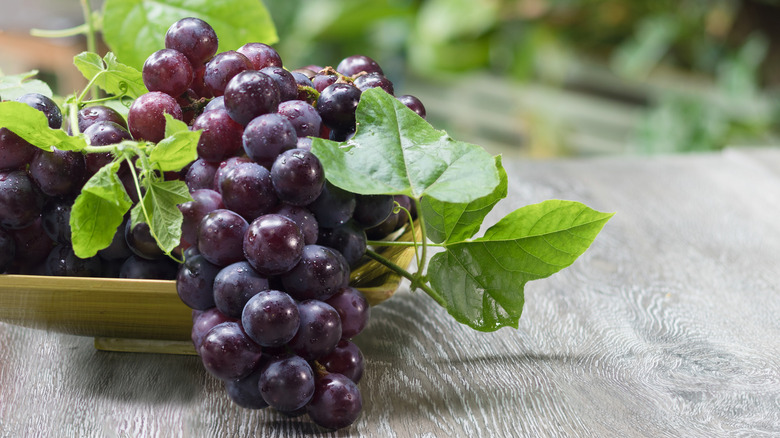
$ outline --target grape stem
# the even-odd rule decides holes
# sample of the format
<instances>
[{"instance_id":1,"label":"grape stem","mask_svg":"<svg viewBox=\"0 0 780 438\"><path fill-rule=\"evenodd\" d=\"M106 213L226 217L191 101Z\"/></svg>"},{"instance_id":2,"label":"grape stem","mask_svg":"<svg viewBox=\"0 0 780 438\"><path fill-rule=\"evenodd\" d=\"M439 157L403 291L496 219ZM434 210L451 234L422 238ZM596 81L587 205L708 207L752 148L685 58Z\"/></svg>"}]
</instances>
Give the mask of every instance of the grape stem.
<instances>
[{"instance_id":1,"label":"grape stem","mask_svg":"<svg viewBox=\"0 0 780 438\"><path fill-rule=\"evenodd\" d=\"M437 292L426 282L423 279L419 272L413 274L376 252L370 249L366 249L366 255L384 265L389 269L401 276L410 280L411 283L410 290L420 289L425 292L440 305L445 308L447 308L447 304L443 297Z\"/></svg>"}]
</instances>

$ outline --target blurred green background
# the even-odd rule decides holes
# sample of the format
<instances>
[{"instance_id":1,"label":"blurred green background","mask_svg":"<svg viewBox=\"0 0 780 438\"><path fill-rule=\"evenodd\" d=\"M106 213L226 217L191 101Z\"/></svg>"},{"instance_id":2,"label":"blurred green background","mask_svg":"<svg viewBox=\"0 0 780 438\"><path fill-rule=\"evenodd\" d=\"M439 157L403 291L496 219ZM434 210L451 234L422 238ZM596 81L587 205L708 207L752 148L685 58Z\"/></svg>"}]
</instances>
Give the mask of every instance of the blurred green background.
<instances>
[{"instance_id":1,"label":"blurred green background","mask_svg":"<svg viewBox=\"0 0 780 438\"><path fill-rule=\"evenodd\" d=\"M573 155L672 153L721 149L730 146L770 146L779 144L780 112L777 96L780 74L780 5L776 1L630 0L348 0L266 0L281 40L276 46L289 69L312 64L335 66L345 55L364 54L376 59L396 86L396 94L415 94L425 102L431 123L458 138L480 144L491 151L537 157ZM4 41L15 29L7 30L14 17L5 16L0 23L0 68L10 74ZM75 14L73 25L80 24L78 1L59 1L58 5L70 4ZM48 66L35 66L57 81L58 70ZM28 27L63 27L67 25L33 22ZM67 20L67 12L49 12L57 21Z\"/></svg>"}]
</instances>

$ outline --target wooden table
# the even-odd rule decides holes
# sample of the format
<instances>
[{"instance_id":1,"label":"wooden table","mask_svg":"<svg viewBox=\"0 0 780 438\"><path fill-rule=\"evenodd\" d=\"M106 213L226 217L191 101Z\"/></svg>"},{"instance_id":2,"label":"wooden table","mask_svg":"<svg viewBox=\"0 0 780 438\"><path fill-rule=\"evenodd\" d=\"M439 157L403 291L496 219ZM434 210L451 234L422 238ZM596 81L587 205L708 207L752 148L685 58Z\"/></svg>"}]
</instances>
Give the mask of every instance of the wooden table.
<instances>
[{"instance_id":1,"label":"wooden table","mask_svg":"<svg viewBox=\"0 0 780 438\"><path fill-rule=\"evenodd\" d=\"M510 195L497 208L500 215L526 204L552 198L580 200L597 209L617 212L587 253L571 267L548 279L528 284L526 306L519 330L505 329L485 335L454 322L424 294L404 291L373 310L370 326L356 340L368 361L361 387L365 410L352 427L333 433L317 428L305 417L290 419L270 410L254 412L233 406L217 381L207 376L196 357L95 351L91 339L0 324L0 437L119 437L159 436L214 437L254 436L493 437L501 436L654 437L780 436L780 150L755 150L648 158L610 158L532 162L506 158Z\"/></svg>"}]
</instances>

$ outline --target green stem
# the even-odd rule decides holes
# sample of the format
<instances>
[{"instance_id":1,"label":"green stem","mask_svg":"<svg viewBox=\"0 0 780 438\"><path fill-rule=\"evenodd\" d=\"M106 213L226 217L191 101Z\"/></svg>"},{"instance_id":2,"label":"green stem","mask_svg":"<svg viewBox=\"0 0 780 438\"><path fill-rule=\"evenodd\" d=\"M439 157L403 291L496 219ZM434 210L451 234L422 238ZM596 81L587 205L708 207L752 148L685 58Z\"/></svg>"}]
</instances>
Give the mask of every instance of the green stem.
<instances>
[{"instance_id":1,"label":"green stem","mask_svg":"<svg viewBox=\"0 0 780 438\"><path fill-rule=\"evenodd\" d=\"M81 0L81 5L84 18L87 29L86 33L87 51L93 53L97 53L96 33L90 0ZM94 77L87 89L91 89L91 94L92 98L97 98L99 92L98 88L94 83ZM83 95L82 97L79 101L83 100Z\"/></svg>"},{"instance_id":2,"label":"green stem","mask_svg":"<svg viewBox=\"0 0 780 438\"><path fill-rule=\"evenodd\" d=\"M66 29L57 30L35 29L30 29L30 34L33 36L45 38L60 38L71 37L81 35L86 35L89 31L89 27L87 23L81 25Z\"/></svg>"},{"instance_id":3,"label":"green stem","mask_svg":"<svg viewBox=\"0 0 780 438\"><path fill-rule=\"evenodd\" d=\"M446 302L443 297L426 283L421 281L419 275L411 273L373 250L367 249L366 251L366 255L371 258L382 264L397 274L411 281L411 289L414 290L419 288L425 292L440 305L446 308L447 306Z\"/></svg>"},{"instance_id":4,"label":"green stem","mask_svg":"<svg viewBox=\"0 0 780 438\"><path fill-rule=\"evenodd\" d=\"M372 246L380 247L393 246L397 246L414 247L419 245L412 241L385 241L367 240L367 245ZM436 247L445 247L446 245L444 244L428 243L429 246Z\"/></svg>"},{"instance_id":5,"label":"green stem","mask_svg":"<svg viewBox=\"0 0 780 438\"><path fill-rule=\"evenodd\" d=\"M415 205L418 216L419 226L421 230L421 237L422 249L421 262L418 263L418 272L423 273L425 272L425 266L427 259L427 247L428 247L426 226L422 212L421 205L418 198L411 198ZM412 222L411 215L410 216L409 221Z\"/></svg>"}]
</instances>

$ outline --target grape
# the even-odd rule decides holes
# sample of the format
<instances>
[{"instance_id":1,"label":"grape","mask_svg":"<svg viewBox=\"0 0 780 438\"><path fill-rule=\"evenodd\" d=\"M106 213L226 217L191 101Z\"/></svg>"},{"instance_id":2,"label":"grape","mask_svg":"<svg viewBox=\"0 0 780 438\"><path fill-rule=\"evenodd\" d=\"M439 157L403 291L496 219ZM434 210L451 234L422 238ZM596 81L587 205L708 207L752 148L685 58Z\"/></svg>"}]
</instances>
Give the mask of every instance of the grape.
<instances>
[{"instance_id":1,"label":"grape","mask_svg":"<svg viewBox=\"0 0 780 438\"><path fill-rule=\"evenodd\" d=\"M420 100L414 96L410 95L401 95L396 98L406 106L415 112L419 115L424 119L426 118L426 110L424 106Z\"/></svg>"},{"instance_id":2,"label":"grape","mask_svg":"<svg viewBox=\"0 0 780 438\"><path fill-rule=\"evenodd\" d=\"M228 82L224 90L224 104L227 111L233 119L242 125L246 125L258 116L276 111L280 101L281 93L278 84L275 79L263 72L250 70L239 73Z\"/></svg>"},{"instance_id":3,"label":"grape","mask_svg":"<svg viewBox=\"0 0 780 438\"><path fill-rule=\"evenodd\" d=\"M15 100L26 104L42 112L46 115L48 122L48 126L52 129L60 129L62 126L62 114L59 108L53 100L46 96L38 93L26 93Z\"/></svg>"},{"instance_id":4,"label":"grape","mask_svg":"<svg viewBox=\"0 0 780 438\"><path fill-rule=\"evenodd\" d=\"M191 164L186 174L185 181L187 186L191 192L201 189L214 189L214 183L215 177L219 164L209 162L200 158Z\"/></svg>"},{"instance_id":5,"label":"grape","mask_svg":"<svg viewBox=\"0 0 780 438\"><path fill-rule=\"evenodd\" d=\"M318 74L311 79L311 80L314 87L317 91L321 93L324 89L331 85L335 84L338 80L338 76L329 74Z\"/></svg>"},{"instance_id":6,"label":"grape","mask_svg":"<svg viewBox=\"0 0 780 438\"><path fill-rule=\"evenodd\" d=\"M399 228L405 225L409 222L409 217L412 211L413 203L409 197L405 195L393 195L393 199L399 206L398 218L398 222L395 228Z\"/></svg>"},{"instance_id":7,"label":"grape","mask_svg":"<svg viewBox=\"0 0 780 438\"><path fill-rule=\"evenodd\" d=\"M283 65L281 58L276 50L266 44L255 42L245 44L237 49L238 52L246 56L251 61L254 70L260 70L266 67L273 66L282 67Z\"/></svg>"},{"instance_id":8,"label":"grape","mask_svg":"<svg viewBox=\"0 0 780 438\"><path fill-rule=\"evenodd\" d=\"M212 102L215 98L208 87L206 86L204 77L206 69L206 64L197 65L197 66L193 64L193 80L191 85L191 89L197 96L205 98L213 98Z\"/></svg>"},{"instance_id":9,"label":"grape","mask_svg":"<svg viewBox=\"0 0 780 438\"><path fill-rule=\"evenodd\" d=\"M355 124L355 112L360 98L361 92L358 88L351 84L345 83L336 83L324 89L321 93L317 103L317 109L322 119L322 122L332 129L349 130L354 130Z\"/></svg>"},{"instance_id":10,"label":"grape","mask_svg":"<svg viewBox=\"0 0 780 438\"><path fill-rule=\"evenodd\" d=\"M222 314L215 306L202 311L198 310L193 310L193 320L191 334L191 339L196 350L197 350L206 334L215 326L224 322L237 322L237 321Z\"/></svg>"},{"instance_id":11,"label":"grape","mask_svg":"<svg viewBox=\"0 0 780 438\"><path fill-rule=\"evenodd\" d=\"M31 161L38 148L29 143L11 131L6 128L0 128L0 170L12 170L21 168Z\"/></svg>"},{"instance_id":12,"label":"grape","mask_svg":"<svg viewBox=\"0 0 780 438\"><path fill-rule=\"evenodd\" d=\"M297 71L291 72L296 82L297 87L297 95L296 99L312 104L314 100L306 90L301 90L300 87L309 87L313 89L315 88L309 76L304 73ZM315 76L313 73L311 77Z\"/></svg>"},{"instance_id":13,"label":"grape","mask_svg":"<svg viewBox=\"0 0 780 438\"><path fill-rule=\"evenodd\" d=\"M194 77L193 66L186 56L177 50L166 48L157 51L151 54L146 60L142 69L142 77L144 84L149 91L159 91L175 97L183 94L189 89Z\"/></svg>"},{"instance_id":14,"label":"grape","mask_svg":"<svg viewBox=\"0 0 780 438\"><path fill-rule=\"evenodd\" d=\"M125 237L126 224L129 220L129 216L125 216L123 222L118 226L111 243L105 248L98 251L98 255L102 257L105 260L113 261L116 260L123 260L132 256L133 254L127 244Z\"/></svg>"},{"instance_id":15,"label":"grape","mask_svg":"<svg viewBox=\"0 0 780 438\"><path fill-rule=\"evenodd\" d=\"M243 144L245 152L252 160L269 169L270 169L277 156L283 151L294 148L297 143L297 138L294 126L292 125L290 121L278 114L265 114L255 118L246 126L243 135Z\"/></svg>"},{"instance_id":16,"label":"grape","mask_svg":"<svg viewBox=\"0 0 780 438\"><path fill-rule=\"evenodd\" d=\"M227 175L233 168L239 164L244 163L248 163L252 161L246 157L231 157L224 161L219 164L215 172L214 176L214 180L212 182L212 188L217 191L219 191L222 183Z\"/></svg>"},{"instance_id":17,"label":"grape","mask_svg":"<svg viewBox=\"0 0 780 438\"><path fill-rule=\"evenodd\" d=\"M226 110L224 103L224 94L223 96L219 96L211 99L208 103L203 110L204 113L209 111L221 109L222 110Z\"/></svg>"},{"instance_id":18,"label":"grape","mask_svg":"<svg viewBox=\"0 0 780 438\"><path fill-rule=\"evenodd\" d=\"M279 202L273 186L270 172L259 164L251 163L238 163L226 174L220 185L220 190L225 206L244 217L247 221L251 221L261 215L266 213Z\"/></svg>"},{"instance_id":19,"label":"grape","mask_svg":"<svg viewBox=\"0 0 780 438\"><path fill-rule=\"evenodd\" d=\"M79 132L84 133L92 125L98 122L112 122L117 124L126 130L127 128L127 124L123 116L119 112L108 106L96 105L83 108L77 113L77 121L79 129Z\"/></svg>"},{"instance_id":20,"label":"grape","mask_svg":"<svg viewBox=\"0 0 780 438\"><path fill-rule=\"evenodd\" d=\"M226 209L217 209L204 216L198 228L198 249L202 256L212 263L222 267L243 260L243 243L244 235L248 227L247 221L237 213Z\"/></svg>"},{"instance_id":21,"label":"grape","mask_svg":"<svg viewBox=\"0 0 780 438\"><path fill-rule=\"evenodd\" d=\"M227 394L233 402L242 407L248 409L262 409L269 406L262 397L259 386L259 381L262 371L262 367L259 367L249 375L241 379L224 381Z\"/></svg>"},{"instance_id":22,"label":"grape","mask_svg":"<svg viewBox=\"0 0 780 438\"><path fill-rule=\"evenodd\" d=\"M339 142L344 142L348 140L354 136L355 132L354 128L352 129L343 130L341 129L332 129L329 134L329 140Z\"/></svg>"},{"instance_id":23,"label":"grape","mask_svg":"<svg viewBox=\"0 0 780 438\"><path fill-rule=\"evenodd\" d=\"M326 303L330 305L339 313L342 323L342 338L347 339L351 339L362 331L366 326L370 317L370 306L364 295L358 290L352 287L342 287L336 294L326 300Z\"/></svg>"},{"instance_id":24,"label":"grape","mask_svg":"<svg viewBox=\"0 0 780 438\"><path fill-rule=\"evenodd\" d=\"M61 244L70 244L71 240L70 215L73 201L59 198L51 198L44 204L41 216L42 226L47 235L54 241Z\"/></svg>"},{"instance_id":25,"label":"grape","mask_svg":"<svg viewBox=\"0 0 780 438\"><path fill-rule=\"evenodd\" d=\"M212 96L219 96L223 95L226 87L231 79L240 73L244 71L253 69L252 63L243 55L235 51L226 51L216 55L212 59L207 62L203 77L206 88Z\"/></svg>"},{"instance_id":26,"label":"grape","mask_svg":"<svg viewBox=\"0 0 780 438\"><path fill-rule=\"evenodd\" d=\"M15 243L11 235L2 228L0 228L0 274L5 273L12 264L14 260L16 251Z\"/></svg>"},{"instance_id":27,"label":"grape","mask_svg":"<svg viewBox=\"0 0 780 438\"><path fill-rule=\"evenodd\" d=\"M321 117L315 108L308 103L302 100L289 100L280 104L276 112L289 120L295 129L297 137L318 136L321 128Z\"/></svg>"},{"instance_id":28,"label":"grape","mask_svg":"<svg viewBox=\"0 0 780 438\"><path fill-rule=\"evenodd\" d=\"M312 213L306 208L283 203L271 210L271 213L279 214L293 220L299 227L303 233L305 244L309 245L317 243L318 233L318 224Z\"/></svg>"},{"instance_id":29,"label":"grape","mask_svg":"<svg viewBox=\"0 0 780 438\"><path fill-rule=\"evenodd\" d=\"M259 217L250 224L243 239L243 249L245 257L254 268L263 275L277 275L289 271L300 261L304 248L304 237L300 228L289 218L275 214L268 214Z\"/></svg>"},{"instance_id":30,"label":"grape","mask_svg":"<svg viewBox=\"0 0 780 438\"><path fill-rule=\"evenodd\" d=\"M355 344L350 341L342 339L331 353L318 359L318 362L324 366L329 373L337 373L343 375L355 383L358 383L364 371L364 358L361 351Z\"/></svg>"},{"instance_id":31,"label":"grape","mask_svg":"<svg viewBox=\"0 0 780 438\"><path fill-rule=\"evenodd\" d=\"M368 228L378 225L388 217L392 212L394 205L394 198L390 195L364 195L356 194L356 205L353 214L353 219L363 227Z\"/></svg>"},{"instance_id":32,"label":"grape","mask_svg":"<svg viewBox=\"0 0 780 438\"><path fill-rule=\"evenodd\" d=\"M74 194L79 191L85 181L86 173L86 166L84 155L78 152L60 150L52 147L52 151L39 150L34 156L29 168L30 177L34 181L44 194L51 196L65 196Z\"/></svg>"},{"instance_id":33,"label":"grape","mask_svg":"<svg viewBox=\"0 0 780 438\"><path fill-rule=\"evenodd\" d=\"M260 72L269 76L276 84L279 91L279 97L281 102L296 99L298 95L298 89L295 77L287 70L280 66L269 66L260 69Z\"/></svg>"},{"instance_id":34,"label":"grape","mask_svg":"<svg viewBox=\"0 0 780 438\"><path fill-rule=\"evenodd\" d=\"M242 261L227 266L220 271L215 278L213 287L214 299L217 308L225 315L232 318L241 318L244 307L250 299L262 291L269 289L268 280L257 273L248 262ZM258 342L261 346L266 346L262 344ZM247 332L252 338L251 333Z\"/></svg>"},{"instance_id":35,"label":"grape","mask_svg":"<svg viewBox=\"0 0 780 438\"><path fill-rule=\"evenodd\" d=\"M220 268L212 264L204 257L200 253L186 258L183 263L179 268L176 280L177 292L180 298L188 307L199 310L205 310L215 306L213 291L213 286L216 275L220 272Z\"/></svg>"},{"instance_id":36,"label":"grape","mask_svg":"<svg viewBox=\"0 0 780 438\"><path fill-rule=\"evenodd\" d=\"M343 59L337 66L336 70L343 75L348 76L353 76L360 72L371 73L377 72L375 73L384 74L378 63L369 57L362 55L354 55Z\"/></svg>"},{"instance_id":37,"label":"grape","mask_svg":"<svg viewBox=\"0 0 780 438\"><path fill-rule=\"evenodd\" d=\"M192 130L201 130L201 134L197 146L197 152L200 159L211 162L220 162L235 155L242 149L242 142L243 126L231 118L227 111L223 109L214 109L203 113L195 119L192 125Z\"/></svg>"},{"instance_id":38,"label":"grape","mask_svg":"<svg viewBox=\"0 0 780 438\"><path fill-rule=\"evenodd\" d=\"M291 149L280 154L272 165L270 175L274 190L281 201L292 205L303 206L311 203L321 194L325 179L325 174L319 159L311 152L298 149Z\"/></svg>"},{"instance_id":39,"label":"grape","mask_svg":"<svg viewBox=\"0 0 780 438\"><path fill-rule=\"evenodd\" d=\"M392 82L380 73L376 72L365 74L358 77L354 80L354 85L360 89L363 92L371 88L375 88L377 87L382 89L390 95L394 95L394 88Z\"/></svg>"},{"instance_id":40,"label":"grape","mask_svg":"<svg viewBox=\"0 0 780 438\"><path fill-rule=\"evenodd\" d=\"M164 115L166 113L178 120L182 120L183 116L181 108L174 98L164 93L157 91L153 91L142 95L133 102L128 113L128 124L129 130L134 139L139 140L144 140L152 142L158 142L165 137L165 127L166 123Z\"/></svg>"},{"instance_id":41,"label":"grape","mask_svg":"<svg viewBox=\"0 0 780 438\"><path fill-rule=\"evenodd\" d=\"M162 249L158 246L154 237L152 236L150 226L145 222L140 222L133 226L131 221L127 220L125 227L125 240L130 250L136 255L143 258L151 260L160 259L165 255Z\"/></svg>"},{"instance_id":42,"label":"grape","mask_svg":"<svg viewBox=\"0 0 780 438\"><path fill-rule=\"evenodd\" d=\"M215 326L206 334L197 350L205 367L211 374L220 379L225 380L241 379L247 376L255 370L261 358L261 348L245 335L239 324L234 322L224 322Z\"/></svg>"},{"instance_id":43,"label":"grape","mask_svg":"<svg viewBox=\"0 0 780 438\"><path fill-rule=\"evenodd\" d=\"M333 228L319 228L318 244L332 248L336 250L342 254L350 267L355 267L360 260L365 254L367 245L366 242L367 238L364 229L358 225L353 220Z\"/></svg>"},{"instance_id":44,"label":"grape","mask_svg":"<svg viewBox=\"0 0 780 438\"><path fill-rule=\"evenodd\" d=\"M6 171L0 173L0 224L8 228L23 228L29 226L41 213L44 201L44 198L36 186L30 179L24 171Z\"/></svg>"},{"instance_id":45,"label":"grape","mask_svg":"<svg viewBox=\"0 0 780 438\"><path fill-rule=\"evenodd\" d=\"M218 39L216 34L212 27L207 23L200 19L192 17L188 17L175 22L167 31L165 35L165 47L179 51L187 57L193 66L196 66L204 63L215 54L218 48Z\"/></svg>"},{"instance_id":46,"label":"grape","mask_svg":"<svg viewBox=\"0 0 780 438\"><path fill-rule=\"evenodd\" d=\"M276 290L265 290L251 297L246 304L241 315L241 321L244 329L248 336L263 347L281 347L291 340L298 330L300 322L298 308L294 300L286 293Z\"/></svg>"},{"instance_id":47,"label":"grape","mask_svg":"<svg viewBox=\"0 0 780 438\"><path fill-rule=\"evenodd\" d=\"M109 121L96 121L88 126L83 132L90 145L95 146L101 146L117 144L124 140L131 140L132 138L129 132L123 127L115 122ZM103 153L89 153L85 155L86 175L94 175L99 169L113 161L113 155L109 152Z\"/></svg>"},{"instance_id":48,"label":"grape","mask_svg":"<svg viewBox=\"0 0 780 438\"><path fill-rule=\"evenodd\" d=\"M197 245L197 229L204 216L212 211L224 208L222 197L218 192L208 189L200 189L190 192L193 200L178 205L179 210L181 211L183 216L181 240L190 245Z\"/></svg>"},{"instance_id":49,"label":"grape","mask_svg":"<svg viewBox=\"0 0 780 438\"><path fill-rule=\"evenodd\" d=\"M133 255L126 259L120 268L119 274L119 278L146 279L171 280L176 278L178 266L170 258L164 258L157 260L150 260Z\"/></svg>"},{"instance_id":50,"label":"grape","mask_svg":"<svg viewBox=\"0 0 780 438\"><path fill-rule=\"evenodd\" d=\"M54 242L50 239L43 229L41 218L36 218L31 224L24 228L9 230L14 240L14 244L16 251L16 262L23 267L29 268L42 262L46 259L54 246Z\"/></svg>"},{"instance_id":51,"label":"grape","mask_svg":"<svg viewBox=\"0 0 780 438\"><path fill-rule=\"evenodd\" d=\"M316 380L314 394L310 402L307 406L307 410L310 417L316 424L329 429L337 429L345 427L353 423L357 418L362 408L362 398L356 384L343 375L335 373L331 373Z\"/></svg>"},{"instance_id":52,"label":"grape","mask_svg":"<svg viewBox=\"0 0 780 438\"><path fill-rule=\"evenodd\" d=\"M301 300L311 299L324 300L335 294L342 285L343 281L344 270L338 257L332 249L319 245L306 245L300 257L300 262L288 272L282 275L282 282L286 291L296 299Z\"/></svg>"},{"instance_id":53,"label":"grape","mask_svg":"<svg viewBox=\"0 0 780 438\"><path fill-rule=\"evenodd\" d=\"M264 400L271 406L281 411L289 412L297 410L306 405L314 394L314 373L310 365L303 358L296 356L272 360L263 370L258 382L259 389Z\"/></svg>"},{"instance_id":54,"label":"grape","mask_svg":"<svg viewBox=\"0 0 780 438\"><path fill-rule=\"evenodd\" d=\"M327 228L333 228L347 222L351 217L354 211L356 203L355 195L333 185L329 182L326 182L319 197L309 205L309 208L315 216L320 226Z\"/></svg>"},{"instance_id":55,"label":"grape","mask_svg":"<svg viewBox=\"0 0 780 438\"><path fill-rule=\"evenodd\" d=\"M71 245L63 244L54 247L49 254L45 262L47 275L58 276L66 276L95 277L100 275L102 271L102 264L100 258L96 256L86 259L82 259L76 256Z\"/></svg>"}]
</instances>

